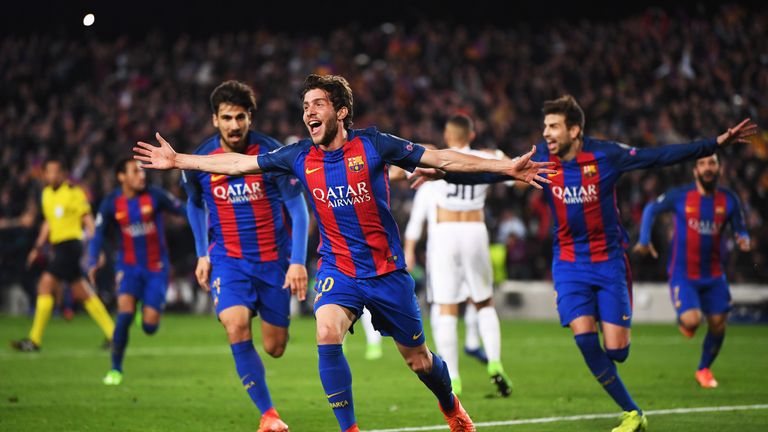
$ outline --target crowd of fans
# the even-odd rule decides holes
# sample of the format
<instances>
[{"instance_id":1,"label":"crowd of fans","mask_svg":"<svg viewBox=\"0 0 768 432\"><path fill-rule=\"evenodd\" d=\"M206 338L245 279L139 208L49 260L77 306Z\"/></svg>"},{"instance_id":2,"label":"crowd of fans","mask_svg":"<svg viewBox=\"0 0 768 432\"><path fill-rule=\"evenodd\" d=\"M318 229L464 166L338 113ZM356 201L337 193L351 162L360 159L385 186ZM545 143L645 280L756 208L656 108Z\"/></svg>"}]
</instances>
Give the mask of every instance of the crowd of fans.
<instances>
[{"instance_id":1,"label":"crowd of fans","mask_svg":"<svg viewBox=\"0 0 768 432\"><path fill-rule=\"evenodd\" d=\"M254 127L287 143L305 135L297 90L308 72L345 75L354 89L355 127L374 126L416 142L441 143L443 123L451 113L464 112L474 118L478 136L474 145L519 155L541 139L541 103L565 93L574 94L587 116L586 133L642 147L681 142L717 134L746 117L768 128L768 15L736 6L721 6L713 13L672 13L658 8L614 22L560 20L546 23L512 23L508 26L455 26L444 22L388 23L368 28L353 24L325 35L310 36L250 29L207 37L153 33L140 38L126 36L112 40L44 35L2 38L0 47L0 133L0 285L17 282L32 286L23 261L39 226L38 201L41 189L40 165L47 156L64 156L70 164L72 179L86 188L94 206L115 186L111 163L128 154L134 141L151 139L158 130L181 151L191 151L213 132L207 95L222 79L241 79L254 87L260 104L254 118ZM494 186L487 208L489 227L496 241L507 245L507 271L510 278L547 279L551 254L551 217L539 191ZM734 190L742 201L753 243L752 253L731 255L728 276L733 282L768 281L768 156L767 135L763 131L753 144L725 151L721 183ZM692 180L689 166L629 173L619 184L617 200L624 224L635 241L643 205L667 189ZM176 276L192 278L195 260L193 243L184 219L171 222L168 233ZM412 194L406 183L392 187L392 205L402 229L407 221ZM664 265L647 258L634 260L635 280L664 280ZM176 172L149 174L149 180L184 198ZM658 222L654 237L664 259L670 225Z\"/></svg>"}]
</instances>

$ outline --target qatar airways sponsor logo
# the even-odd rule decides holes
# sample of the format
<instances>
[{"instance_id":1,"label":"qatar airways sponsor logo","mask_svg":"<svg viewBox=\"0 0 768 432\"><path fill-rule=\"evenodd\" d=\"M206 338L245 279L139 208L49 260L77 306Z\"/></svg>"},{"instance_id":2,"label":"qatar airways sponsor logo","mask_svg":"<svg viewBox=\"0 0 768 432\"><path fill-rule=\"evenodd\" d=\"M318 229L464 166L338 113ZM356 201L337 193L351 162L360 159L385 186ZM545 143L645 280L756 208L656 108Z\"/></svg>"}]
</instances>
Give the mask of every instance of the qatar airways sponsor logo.
<instances>
[{"instance_id":1,"label":"qatar airways sponsor logo","mask_svg":"<svg viewBox=\"0 0 768 432\"><path fill-rule=\"evenodd\" d=\"M712 235L720 232L721 226L722 225L710 220L701 220L694 218L688 218L687 223L688 227L701 235Z\"/></svg>"},{"instance_id":2,"label":"qatar airways sponsor logo","mask_svg":"<svg viewBox=\"0 0 768 432\"><path fill-rule=\"evenodd\" d=\"M600 199L599 198L596 185L592 184L585 186L552 186L551 190L554 197L562 201L566 204L580 204L596 202Z\"/></svg>"},{"instance_id":3,"label":"qatar airways sponsor logo","mask_svg":"<svg viewBox=\"0 0 768 432\"><path fill-rule=\"evenodd\" d=\"M157 227L153 221L149 221L145 222L138 222L132 223L121 228L123 233L132 237L137 237L144 236L155 233L157 231Z\"/></svg>"},{"instance_id":4,"label":"qatar airways sponsor logo","mask_svg":"<svg viewBox=\"0 0 768 432\"><path fill-rule=\"evenodd\" d=\"M372 200L372 196L369 190L366 182L359 182L354 185L348 185L329 187L327 189L319 188L312 189L312 194L315 200L325 205L329 208L333 208L358 204L370 201Z\"/></svg>"},{"instance_id":5,"label":"qatar airways sponsor logo","mask_svg":"<svg viewBox=\"0 0 768 432\"><path fill-rule=\"evenodd\" d=\"M261 182L253 182L251 183L240 183L214 186L212 190L213 194L217 199L230 202L230 203L235 204L245 202L249 202L263 199L265 195L263 191Z\"/></svg>"}]
</instances>

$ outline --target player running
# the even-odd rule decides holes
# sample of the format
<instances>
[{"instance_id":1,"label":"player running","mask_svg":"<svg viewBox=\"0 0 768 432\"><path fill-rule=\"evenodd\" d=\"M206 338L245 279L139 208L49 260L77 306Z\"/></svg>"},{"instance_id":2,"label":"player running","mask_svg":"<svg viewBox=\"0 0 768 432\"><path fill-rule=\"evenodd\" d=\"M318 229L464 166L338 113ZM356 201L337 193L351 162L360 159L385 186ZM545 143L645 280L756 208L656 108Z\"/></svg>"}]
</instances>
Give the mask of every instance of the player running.
<instances>
[{"instance_id":1,"label":"player running","mask_svg":"<svg viewBox=\"0 0 768 432\"><path fill-rule=\"evenodd\" d=\"M651 235L654 219L660 213L673 212L675 221L671 255L668 268L671 298L677 314L681 332L688 338L692 338L701 322L702 313L707 316L708 332L704 339L701 358L695 377L702 388L716 388L718 384L710 369L724 341L727 318L730 307L730 294L724 271L726 255L724 229L729 223L735 234L737 246L745 252L750 250L750 238L744 223L743 213L739 200L733 192L717 185L720 172L720 163L717 155L711 155L697 160L693 172L695 183L671 190L644 208L639 240L633 251L643 254L650 254L656 259L658 255L651 242Z\"/></svg>"},{"instance_id":2,"label":"player running","mask_svg":"<svg viewBox=\"0 0 768 432\"><path fill-rule=\"evenodd\" d=\"M45 329L52 315L55 295L61 296L62 291L61 282L69 283L74 299L82 302L86 311L104 333L106 340L105 345L110 346L114 330L114 324L111 317L101 301L85 279L80 262L83 247L82 242L85 234L90 238L94 232L94 221L91 211L91 207L82 188L67 181L65 164L62 160L50 159L44 163L44 178L47 184L42 193L42 208L44 219L34 246L27 258L28 265L35 261L47 241L52 247L52 256L38 282L36 306L32 327L28 337L11 343L14 349L24 352L36 352L40 350Z\"/></svg>"},{"instance_id":3,"label":"player running","mask_svg":"<svg viewBox=\"0 0 768 432\"><path fill-rule=\"evenodd\" d=\"M315 308L320 376L325 392L342 431L357 431L351 387L352 376L342 348L343 337L360 315L364 306L370 310L374 325L383 334L394 338L398 349L409 366L435 395L452 431L474 431L474 424L453 393L445 362L426 347L418 303L414 291L414 281L406 271L397 226L390 211L387 166L391 163L412 171L417 165L442 168L449 171L506 173L529 183L548 182L539 175L551 172L549 163L535 163L530 160L533 150L516 161L488 160L448 150L433 151L371 128L360 130L351 129L353 113L352 91L344 77L311 75L305 80L301 93L304 108L303 119L311 138L256 157L234 153L204 156L179 154L157 133L160 148L140 141L134 149L136 158L157 169L181 168L232 175L275 171L294 174L309 192L321 235L319 271L317 275Z\"/></svg>"},{"instance_id":4,"label":"player running","mask_svg":"<svg viewBox=\"0 0 768 432\"><path fill-rule=\"evenodd\" d=\"M211 293L218 318L226 330L237 371L248 394L262 414L259 431L287 431L288 427L281 419L273 404L266 381L264 366L253 344L252 319L260 314L262 343L266 353L275 358L281 357L286 349L290 319L290 298L292 290L303 301L307 290L306 251L308 224L308 212L302 190L295 177L276 172L229 175L188 170L183 172L182 181L188 195L187 213L194 236L198 260L195 274L199 284ZM215 88L210 97L213 125L219 131L209 138L194 152L198 155L233 154L254 155L265 154L281 147L275 139L250 129L252 114L256 107L254 92L248 85L237 81L226 81ZM291 220L292 235L289 234L283 207L287 210Z\"/></svg>"},{"instance_id":5,"label":"player running","mask_svg":"<svg viewBox=\"0 0 768 432\"><path fill-rule=\"evenodd\" d=\"M88 263L88 277L95 286L96 271L105 263L102 251L107 230L119 232L116 266L116 278L118 282L118 312L112 346L112 366L102 381L107 385L120 385L123 379L123 360L128 341L129 330L135 314L137 301L142 301L142 330L149 336L157 332L165 301L169 275L169 262L162 213L169 212L180 216L184 214L184 206L180 201L162 189L146 185L146 173L135 160L127 158L117 162L115 173L120 186L102 201L97 215L95 234L89 246Z\"/></svg>"},{"instance_id":6,"label":"player running","mask_svg":"<svg viewBox=\"0 0 768 432\"><path fill-rule=\"evenodd\" d=\"M647 418L631 397L618 374L615 362L624 362L629 354L632 302L631 270L625 252L628 236L619 222L615 186L622 173L632 170L669 165L713 154L720 148L736 142L746 143L758 128L747 119L717 137L689 143L648 148L637 148L611 141L600 140L584 135L584 113L573 97L567 95L544 103L544 142L538 144L533 160L554 162L557 173L548 176L551 183L545 185L544 191L555 220L554 256L552 272L561 324L571 328L576 342L590 370L604 389L622 409L621 422L612 432L629 432L647 429ZM460 184L475 184L508 180L509 177L494 175L466 175L447 173L445 180ZM598 320L601 324L604 350L598 336ZM424 172L425 175L439 178L443 174Z\"/></svg>"}]
</instances>

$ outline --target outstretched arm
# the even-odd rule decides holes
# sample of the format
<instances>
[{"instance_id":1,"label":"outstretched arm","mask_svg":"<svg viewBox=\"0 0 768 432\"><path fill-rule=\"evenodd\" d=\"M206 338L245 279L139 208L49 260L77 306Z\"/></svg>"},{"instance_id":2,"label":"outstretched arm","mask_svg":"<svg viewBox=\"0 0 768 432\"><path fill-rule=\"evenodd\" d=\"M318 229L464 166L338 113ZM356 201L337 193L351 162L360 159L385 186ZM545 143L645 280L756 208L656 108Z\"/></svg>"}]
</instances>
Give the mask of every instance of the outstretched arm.
<instances>
[{"instance_id":1,"label":"outstretched arm","mask_svg":"<svg viewBox=\"0 0 768 432\"><path fill-rule=\"evenodd\" d=\"M257 156L251 156L233 152L221 153L213 155L192 155L175 152L171 145L157 132L156 137L161 146L155 146L148 143L139 141L133 149L135 159L142 162L144 168L165 170L170 169L186 169L202 171L217 174L223 174L235 176L240 175L261 173Z\"/></svg>"},{"instance_id":2,"label":"outstretched arm","mask_svg":"<svg viewBox=\"0 0 768 432\"><path fill-rule=\"evenodd\" d=\"M461 153L451 150L426 150L420 161L420 166L438 169L451 173L491 173L505 175L529 184L537 188L542 189L540 183L552 183L541 174L555 174L555 170L549 169L555 164L551 162L536 162L531 160L536 151L535 145L529 152L517 158L509 160L503 160L487 159Z\"/></svg>"},{"instance_id":3,"label":"outstretched arm","mask_svg":"<svg viewBox=\"0 0 768 432\"><path fill-rule=\"evenodd\" d=\"M662 195L646 205L643 211L639 238L637 243L633 249L633 252L643 255L650 253L653 258L658 258L658 253L651 242L651 234L654 221L656 216L660 213L671 210L674 204L673 200L668 198L667 195Z\"/></svg>"}]
</instances>

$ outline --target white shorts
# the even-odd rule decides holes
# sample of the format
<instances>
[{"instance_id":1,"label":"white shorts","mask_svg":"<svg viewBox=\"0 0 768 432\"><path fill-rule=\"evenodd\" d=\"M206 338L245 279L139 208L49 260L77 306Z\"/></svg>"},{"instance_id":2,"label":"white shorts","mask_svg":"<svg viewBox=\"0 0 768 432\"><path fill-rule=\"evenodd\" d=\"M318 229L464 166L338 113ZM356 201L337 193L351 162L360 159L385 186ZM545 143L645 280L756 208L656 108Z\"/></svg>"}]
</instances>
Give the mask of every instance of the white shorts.
<instances>
[{"instance_id":1,"label":"white shorts","mask_svg":"<svg viewBox=\"0 0 768 432\"><path fill-rule=\"evenodd\" d=\"M484 223L476 222L444 222L435 224L433 230L430 234L430 250L427 260L430 286L433 302L437 304L456 304L464 302L469 298L474 302L480 302L489 299L492 295L492 268L490 259L489 240L487 229Z\"/></svg>"}]
</instances>

